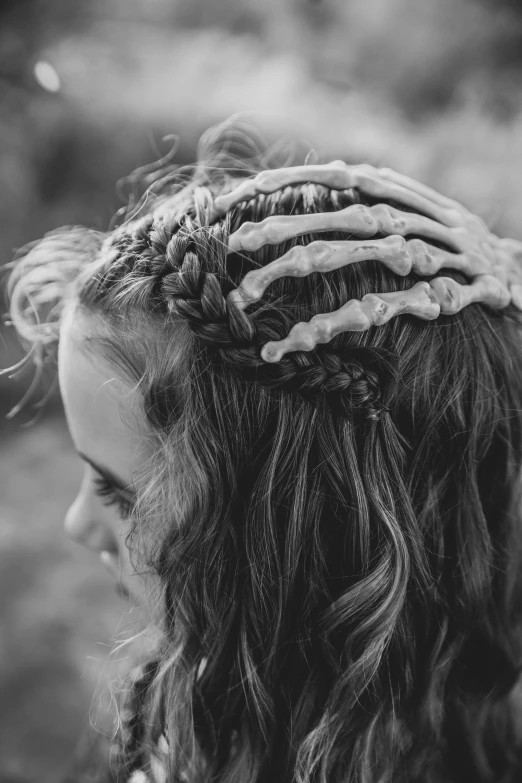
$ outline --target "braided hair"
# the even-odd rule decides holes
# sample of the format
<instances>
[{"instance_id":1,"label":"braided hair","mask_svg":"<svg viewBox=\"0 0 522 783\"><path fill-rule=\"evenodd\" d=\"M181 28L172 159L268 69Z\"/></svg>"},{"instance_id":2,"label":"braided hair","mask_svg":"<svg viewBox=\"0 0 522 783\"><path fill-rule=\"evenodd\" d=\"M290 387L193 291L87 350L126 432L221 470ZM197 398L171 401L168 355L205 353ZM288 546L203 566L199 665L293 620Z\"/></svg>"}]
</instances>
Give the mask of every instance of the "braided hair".
<instances>
[{"instance_id":1,"label":"braided hair","mask_svg":"<svg viewBox=\"0 0 522 783\"><path fill-rule=\"evenodd\" d=\"M247 220L260 220L271 214L294 214L339 209L360 201L354 191L328 191L324 188L306 185L286 189L270 196L261 196L235 209L220 222L208 225L212 215L213 195L210 187L199 186L193 189L191 208L170 218L150 215L116 233L110 240L110 264L97 278L103 292L114 286L120 292L127 286L128 306L148 307L157 313L186 322L200 344L210 350L214 365L222 363L246 380L270 388L295 393L312 402L324 399L340 416L377 422L389 407L382 401L387 381L389 402L398 375L392 352L383 348L349 345L342 338L314 353L298 352L275 364L268 364L260 357L260 348L267 340L280 338L299 315L302 306L299 301L280 310L275 307L278 301L302 293L303 284L277 286L267 298L272 304L249 314L225 299L247 270L267 264L295 244L307 244L311 238L302 237L249 254L226 253L226 236ZM318 298L316 289L321 290L333 310L335 280L327 287L316 274L307 292L312 304Z\"/></svg>"},{"instance_id":2,"label":"braided hair","mask_svg":"<svg viewBox=\"0 0 522 783\"><path fill-rule=\"evenodd\" d=\"M161 439L157 476L138 503L135 529L147 530L153 543L147 559L162 584L164 639L144 675L132 685L117 755L121 769L142 768L161 731L169 742L169 779L193 781L311 783L459 783L463 780L515 782L522 768L513 691L522 668L522 531L519 508L522 459L522 364L519 315L510 307L494 312L478 304L428 322L405 315L363 332L344 332L310 352L295 351L276 363L262 362L259 346L288 334L290 326L372 292L406 290L419 280L413 271L401 278L377 262L354 263L325 274L280 278L270 285L260 301L241 310L226 299L245 274L318 237L309 234L251 252L227 253L227 237L246 221L259 222L268 216L337 211L362 200L356 189L337 191L306 183L240 203L216 219L213 200L261 165L243 148L244 165L227 153L214 154L209 136L197 167L160 178L153 197L136 206L121 225L99 240L97 259L85 263L77 247L56 270L56 234L21 260L11 286L13 320L37 350L50 351L63 302L70 296L91 318L88 340L140 388L144 417ZM33 317L40 300L47 317ZM461 271L447 273L464 283ZM342 239L334 231L320 238Z\"/></svg>"}]
</instances>

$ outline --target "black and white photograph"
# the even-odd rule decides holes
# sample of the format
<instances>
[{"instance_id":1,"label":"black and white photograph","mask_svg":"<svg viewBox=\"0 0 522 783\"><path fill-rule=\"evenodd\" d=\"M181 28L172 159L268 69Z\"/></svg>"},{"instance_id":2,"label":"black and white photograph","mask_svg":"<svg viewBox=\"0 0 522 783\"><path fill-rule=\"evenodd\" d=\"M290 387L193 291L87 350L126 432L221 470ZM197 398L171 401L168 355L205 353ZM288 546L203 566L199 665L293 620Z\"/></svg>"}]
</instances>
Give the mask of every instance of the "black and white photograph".
<instances>
[{"instance_id":1,"label":"black and white photograph","mask_svg":"<svg viewBox=\"0 0 522 783\"><path fill-rule=\"evenodd\" d=\"M0 0L0 783L522 783L522 1L510 0Z\"/></svg>"}]
</instances>

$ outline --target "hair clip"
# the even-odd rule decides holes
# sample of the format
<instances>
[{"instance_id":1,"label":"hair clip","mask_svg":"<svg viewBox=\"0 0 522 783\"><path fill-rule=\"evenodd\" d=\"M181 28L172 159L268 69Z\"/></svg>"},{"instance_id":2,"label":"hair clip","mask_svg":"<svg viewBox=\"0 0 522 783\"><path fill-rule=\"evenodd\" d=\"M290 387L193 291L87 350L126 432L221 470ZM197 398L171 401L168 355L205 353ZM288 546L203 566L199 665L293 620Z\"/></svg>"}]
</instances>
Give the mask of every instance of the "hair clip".
<instances>
[{"instance_id":1,"label":"hair clip","mask_svg":"<svg viewBox=\"0 0 522 783\"><path fill-rule=\"evenodd\" d=\"M438 317L441 312L445 314L454 314L472 302L484 302L495 308L503 308L509 304L509 294L496 278L489 275L481 275L469 285L462 285L448 277L437 277L429 282L423 281L404 291L377 294L371 293L367 294L360 300L352 299L337 310L330 313L316 315L308 322L300 322L293 326L288 335L283 340L266 342L261 351L261 357L265 362L278 363L286 353L297 351L309 351L314 349L317 344L330 342L338 333L349 331L364 331L373 326L382 325L396 315L408 313L424 320L432 320Z\"/></svg>"},{"instance_id":2,"label":"hair clip","mask_svg":"<svg viewBox=\"0 0 522 783\"><path fill-rule=\"evenodd\" d=\"M349 264L371 259L381 262L398 275L404 276L413 271L421 275L434 275L442 268L455 268L472 277L490 272L490 265L485 257L474 251L469 251L459 254L452 253L431 245L418 238L408 240L398 235L391 235L384 238L359 241L326 241L318 240L303 246L295 246L279 258L263 267L249 271L242 280L239 287L230 292L227 298L243 311L248 305L260 300L269 284L284 276L303 277L315 272L328 272ZM509 293L505 284L499 281L508 297Z\"/></svg>"},{"instance_id":3,"label":"hair clip","mask_svg":"<svg viewBox=\"0 0 522 783\"><path fill-rule=\"evenodd\" d=\"M319 232L339 232L357 235L358 239L313 242L295 247L271 263L247 273L238 287L228 294L227 299L241 309L259 300L270 283L283 276L303 277L314 272L327 272L355 262L372 259L380 261L397 274L403 276L412 271L433 278L413 286L410 290L384 294L367 294L361 301L351 300L334 313L316 315L310 322L296 324L284 340L268 342L262 349L261 356L267 362L277 362L286 353L297 350L311 350L319 343L327 342L342 331L363 331L373 325L381 325L397 314L406 313L430 320L442 313L452 315L473 302L481 302L500 310L512 303L522 311L522 241L500 238L490 232L483 220L455 201L408 177L386 168L378 169L366 164L350 166L339 160L326 164L292 167L261 172L253 178L244 181L229 193L215 198L215 209L221 215L243 201L293 185L310 182L337 190L355 188L367 196L394 202L417 212L404 212L385 203L368 206L356 204L334 212L269 217L259 223L245 222L228 238L228 252L254 252L267 244L276 245L298 236ZM473 281L464 286L447 277L431 277L443 268L458 269ZM446 249L430 244L430 240L443 245Z\"/></svg>"},{"instance_id":4,"label":"hair clip","mask_svg":"<svg viewBox=\"0 0 522 783\"><path fill-rule=\"evenodd\" d=\"M215 210L220 217L241 202L250 200L261 194L270 194L288 186L306 183L318 184L333 190L357 189L365 195L382 200L391 200L428 216L442 224L451 227L464 227L469 231L484 234L488 234L488 228L481 218L469 212L464 206L407 176L400 174L389 168L376 168L368 164L349 165L340 159L326 164L307 165L262 171L253 178L245 180L230 192L217 197L214 202Z\"/></svg>"},{"instance_id":5,"label":"hair clip","mask_svg":"<svg viewBox=\"0 0 522 783\"><path fill-rule=\"evenodd\" d=\"M286 216L271 216L257 223L245 222L228 238L228 252L254 252L264 245L280 244L296 236L318 232L329 232L338 231L368 237L372 237L379 233L402 236L411 235L418 235L444 244L456 252L462 252L473 249L493 258L494 247L492 243L491 235L482 235L469 232L465 229L445 226L427 217L413 213L403 212L384 203L369 207L361 204L355 204L338 211Z\"/></svg>"}]
</instances>

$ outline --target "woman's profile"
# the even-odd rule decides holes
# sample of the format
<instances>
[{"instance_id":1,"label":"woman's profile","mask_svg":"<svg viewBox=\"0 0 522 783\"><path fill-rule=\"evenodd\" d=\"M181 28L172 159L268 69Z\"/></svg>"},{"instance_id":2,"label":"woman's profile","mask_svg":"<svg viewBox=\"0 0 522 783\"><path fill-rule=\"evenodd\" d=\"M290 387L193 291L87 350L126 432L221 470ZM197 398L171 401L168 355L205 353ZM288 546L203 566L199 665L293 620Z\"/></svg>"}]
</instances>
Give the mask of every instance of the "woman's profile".
<instances>
[{"instance_id":1,"label":"woman's profile","mask_svg":"<svg viewBox=\"0 0 522 783\"><path fill-rule=\"evenodd\" d=\"M521 245L498 237L461 205L394 171L335 162L278 168L254 138L227 126L205 133L196 166L164 173L118 226L105 233L75 227L54 232L17 254L9 277L10 317L38 366L57 359L60 388L74 446L85 463L85 478L64 522L67 532L117 570L130 596L155 596L161 639L129 684L110 761L110 774L119 782L274 783L451 783L519 780L522 772L521 723L516 688L522 665L522 349Z\"/></svg>"}]
</instances>

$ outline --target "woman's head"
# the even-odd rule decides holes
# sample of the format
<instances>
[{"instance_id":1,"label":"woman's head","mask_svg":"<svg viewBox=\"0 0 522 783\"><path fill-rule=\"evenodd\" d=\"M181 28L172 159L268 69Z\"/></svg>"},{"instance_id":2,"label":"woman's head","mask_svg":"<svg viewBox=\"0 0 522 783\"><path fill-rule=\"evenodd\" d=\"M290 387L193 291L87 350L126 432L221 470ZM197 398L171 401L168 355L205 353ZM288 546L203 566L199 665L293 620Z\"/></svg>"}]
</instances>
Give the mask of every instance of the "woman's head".
<instances>
[{"instance_id":1,"label":"woman's head","mask_svg":"<svg viewBox=\"0 0 522 783\"><path fill-rule=\"evenodd\" d=\"M520 523L517 506L522 450L522 357L519 350L520 320L513 306L498 312L478 303L428 322L406 314L367 331L343 333L312 351L293 352L272 366L259 359L259 345L284 337L293 325L372 292L404 291L422 279L413 272L401 278L374 259L321 274L277 279L251 309L233 308L226 298L250 269L270 263L292 247L319 239L343 239L341 234L304 235L249 253L227 253L227 237L247 221L258 222L269 216L335 212L357 202L376 203L355 190L332 190L312 184L296 185L240 203L216 220L214 200L231 188L231 173L221 165L199 165L190 176L164 179L158 196L107 237L77 230L49 236L16 265L11 284L13 321L31 343L50 349L59 341L60 382L75 446L134 488L126 534L137 565L153 575L161 597L165 632L141 706L150 730L132 737L134 753L164 730L173 762L219 773L222 781L291 780L296 763L300 781L359 781L412 780L443 770L453 778L499 779L511 723L504 700L519 674ZM117 536L102 532L119 523L116 516L98 527L92 546L122 551ZM85 510L95 493L90 474L76 509ZM445 269L445 275L465 284L463 273Z\"/></svg>"}]
</instances>

